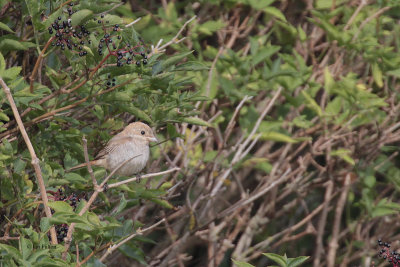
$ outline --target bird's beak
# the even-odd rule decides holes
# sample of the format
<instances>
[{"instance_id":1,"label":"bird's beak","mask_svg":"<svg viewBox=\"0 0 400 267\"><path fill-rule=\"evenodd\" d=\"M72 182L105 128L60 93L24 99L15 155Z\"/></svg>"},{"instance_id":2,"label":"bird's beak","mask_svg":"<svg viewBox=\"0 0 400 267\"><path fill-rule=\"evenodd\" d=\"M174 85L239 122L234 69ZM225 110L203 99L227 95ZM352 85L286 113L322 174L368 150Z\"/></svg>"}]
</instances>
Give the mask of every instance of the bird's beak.
<instances>
[{"instance_id":1,"label":"bird's beak","mask_svg":"<svg viewBox=\"0 0 400 267\"><path fill-rule=\"evenodd\" d=\"M148 139L150 142L158 142L158 139L156 137L152 137Z\"/></svg>"}]
</instances>

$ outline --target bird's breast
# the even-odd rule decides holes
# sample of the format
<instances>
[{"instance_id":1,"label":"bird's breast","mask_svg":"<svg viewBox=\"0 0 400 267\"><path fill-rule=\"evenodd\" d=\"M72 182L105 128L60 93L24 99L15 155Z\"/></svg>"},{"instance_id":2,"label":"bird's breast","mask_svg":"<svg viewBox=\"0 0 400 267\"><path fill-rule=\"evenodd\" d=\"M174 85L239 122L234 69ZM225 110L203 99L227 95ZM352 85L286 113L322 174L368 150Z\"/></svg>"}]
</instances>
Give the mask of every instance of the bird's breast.
<instances>
[{"instance_id":1,"label":"bird's breast","mask_svg":"<svg viewBox=\"0 0 400 267\"><path fill-rule=\"evenodd\" d=\"M115 173L119 175L128 176L139 173L146 165L149 158L149 147L147 144L143 144L139 142L127 142L126 144L120 145L107 156L107 169L111 171L118 167L120 164L125 163Z\"/></svg>"}]
</instances>

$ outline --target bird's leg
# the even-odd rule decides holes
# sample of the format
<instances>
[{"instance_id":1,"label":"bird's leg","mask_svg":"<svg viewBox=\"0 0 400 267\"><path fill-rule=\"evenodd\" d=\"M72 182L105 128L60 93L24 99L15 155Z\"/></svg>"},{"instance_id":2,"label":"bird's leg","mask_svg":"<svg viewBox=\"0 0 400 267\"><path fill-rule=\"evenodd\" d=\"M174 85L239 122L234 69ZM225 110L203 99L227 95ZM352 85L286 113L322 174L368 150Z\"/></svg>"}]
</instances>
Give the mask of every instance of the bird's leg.
<instances>
[{"instance_id":1,"label":"bird's leg","mask_svg":"<svg viewBox=\"0 0 400 267\"><path fill-rule=\"evenodd\" d=\"M137 176L137 178L136 182L139 183L141 182L141 178L142 174L140 173L139 173L135 176Z\"/></svg>"},{"instance_id":2,"label":"bird's leg","mask_svg":"<svg viewBox=\"0 0 400 267\"><path fill-rule=\"evenodd\" d=\"M107 183L105 183L103 187L104 192L108 192L107 191L109 188Z\"/></svg>"}]
</instances>

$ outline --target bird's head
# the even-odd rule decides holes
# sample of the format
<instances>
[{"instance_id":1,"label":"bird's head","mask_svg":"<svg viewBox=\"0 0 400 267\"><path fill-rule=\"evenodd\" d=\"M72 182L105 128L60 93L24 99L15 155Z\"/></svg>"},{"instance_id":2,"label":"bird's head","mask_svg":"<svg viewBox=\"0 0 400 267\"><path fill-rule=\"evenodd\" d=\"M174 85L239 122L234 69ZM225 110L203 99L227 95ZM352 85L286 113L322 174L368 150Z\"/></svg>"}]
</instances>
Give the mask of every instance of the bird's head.
<instances>
[{"instance_id":1,"label":"bird's head","mask_svg":"<svg viewBox=\"0 0 400 267\"><path fill-rule=\"evenodd\" d=\"M140 122L135 122L130 124L126 127L124 131L128 134L138 139L138 140L142 140L146 142L147 143L152 142L156 142L158 141L154 134L152 130L147 124Z\"/></svg>"}]
</instances>

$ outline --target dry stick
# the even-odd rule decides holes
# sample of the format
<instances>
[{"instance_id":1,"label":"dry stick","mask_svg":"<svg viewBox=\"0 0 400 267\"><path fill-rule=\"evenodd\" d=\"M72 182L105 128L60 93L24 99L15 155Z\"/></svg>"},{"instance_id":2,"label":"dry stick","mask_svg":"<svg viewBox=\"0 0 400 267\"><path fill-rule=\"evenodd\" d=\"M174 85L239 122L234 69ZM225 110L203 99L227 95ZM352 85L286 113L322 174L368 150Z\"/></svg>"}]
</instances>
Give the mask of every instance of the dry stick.
<instances>
[{"instance_id":1,"label":"dry stick","mask_svg":"<svg viewBox=\"0 0 400 267\"><path fill-rule=\"evenodd\" d=\"M134 177L120 182L118 182L108 185L108 188L112 188L128 183L136 181L139 179L144 179L156 176L158 176L170 173L176 171L180 170L179 166L174 168L170 169L165 171L143 175L139 177L137 176Z\"/></svg>"},{"instance_id":2,"label":"dry stick","mask_svg":"<svg viewBox=\"0 0 400 267\"><path fill-rule=\"evenodd\" d=\"M142 230L140 228L134 233L129 236L118 243L114 245L112 245L100 259L100 262L104 261L105 259L117 249L124 244L133 238L144 233L153 229L165 221L165 217L164 219L162 219L156 223Z\"/></svg>"},{"instance_id":3,"label":"dry stick","mask_svg":"<svg viewBox=\"0 0 400 267\"><path fill-rule=\"evenodd\" d=\"M320 266L321 256L323 248L323 238L326 224L329 207L330 206L326 205L323 210L321 216L319 220L317 233L316 242L316 247L314 259L313 264L314 267L318 267ZM332 193L334 184L332 181L328 181L326 186L326 190L324 199L324 203L326 203L330 200Z\"/></svg>"},{"instance_id":4,"label":"dry stick","mask_svg":"<svg viewBox=\"0 0 400 267\"><path fill-rule=\"evenodd\" d=\"M44 208L46 215L46 217L51 218L52 216L51 211L48 205L48 199L45 186L43 179L42 174L39 163L39 159L37 157L31 142L27 133L24 126L13 98L10 89L6 84L0 76L0 83L3 88L7 98L9 102L18 125L18 127L23 137L29 151L32 159L31 164L33 165L36 175L37 181L39 186L41 197L43 202ZM50 230L52 244L57 244L57 238L54 226Z\"/></svg>"},{"instance_id":5,"label":"dry stick","mask_svg":"<svg viewBox=\"0 0 400 267\"><path fill-rule=\"evenodd\" d=\"M186 37L181 38L183 39L178 40L179 35L181 34L187 25L197 17L198 16L193 16L193 17L184 23L184 24L175 36L168 42L162 46L160 47L161 44L163 40L161 38L155 47L153 46L152 45L152 50L148 57L150 57L154 54L165 51L166 48L172 44L176 44L182 42Z\"/></svg>"},{"instance_id":6,"label":"dry stick","mask_svg":"<svg viewBox=\"0 0 400 267\"><path fill-rule=\"evenodd\" d=\"M97 185L97 181L94 175L93 170L91 166L89 157L88 152L87 143L87 139L83 136L82 140L83 140L84 149L84 153L85 161L86 162L88 171L92 179L92 182L95 188L96 188Z\"/></svg>"},{"instance_id":7,"label":"dry stick","mask_svg":"<svg viewBox=\"0 0 400 267\"><path fill-rule=\"evenodd\" d=\"M30 92L33 93L33 84L37 74L38 68L39 70L40 63L42 60L44 56L44 54L53 40L55 39L55 36L54 36L50 38L43 49L39 55L34 67L34 68L31 75L29 79L30 79Z\"/></svg>"},{"instance_id":8,"label":"dry stick","mask_svg":"<svg viewBox=\"0 0 400 267\"><path fill-rule=\"evenodd\" d=\"M238 106L237 106L233 115L226 128L224 138L224 145L226 146L227 141L236 123L235 119L240 110L246 101L251 99L254 97L250 96L250 97L246 95L241 101Z\"/></svg>"},{"instance_id":9,"label":"dry stick","mask_svg":"<svg viewBox=\"0 0 400 267\"><path fill-rule=\"evenodd\" d=\"M367 23L371 21L373 19L379 16L383 13L392 8L393 7L387 6L383 8L382 8L372 15L362 22L356 33L354 35L352 39L352 41L355 41L358 37L358 36L363 28L365 27Z\"/></svg>"},{"instance_id":10,"label":"dry stick","mask_svg":"<svg viewBox=\"0 0 400 267\"><path fill-rule=\"evenodd\" d=\"M230 169L229 167L218 181L216 185L213 189L211 193L211 198L215 196L219 190L223 183L230 173L232 169L232 166L241 160L247 154L243 153L243 151L247 146L250 142L256 133L262 121L266 115L272 107L279 96L282 90L281 86L277 91L260 116L256 122L256 123L251 132L244 142L240 144L232 160Z\"/></svg>"},{"instance_id":11,"label":"dry stick","mask_svg":"<svg viewBox=\"0 0 400 267\"><path fill-rule=\"evenodd\" d=\"M332 233L332 237L330 242L329 243L329 249L327 259L327 267L331 267L335 266L335 259L338 246L339 233L340 229L340 224L344 207L346 203L347 197L350 187L351 177L350 173L348 173L345 178L344 185L344 189L341 194L336 206L335 214L335 218Z\"/></svg>"}]
</instances>

